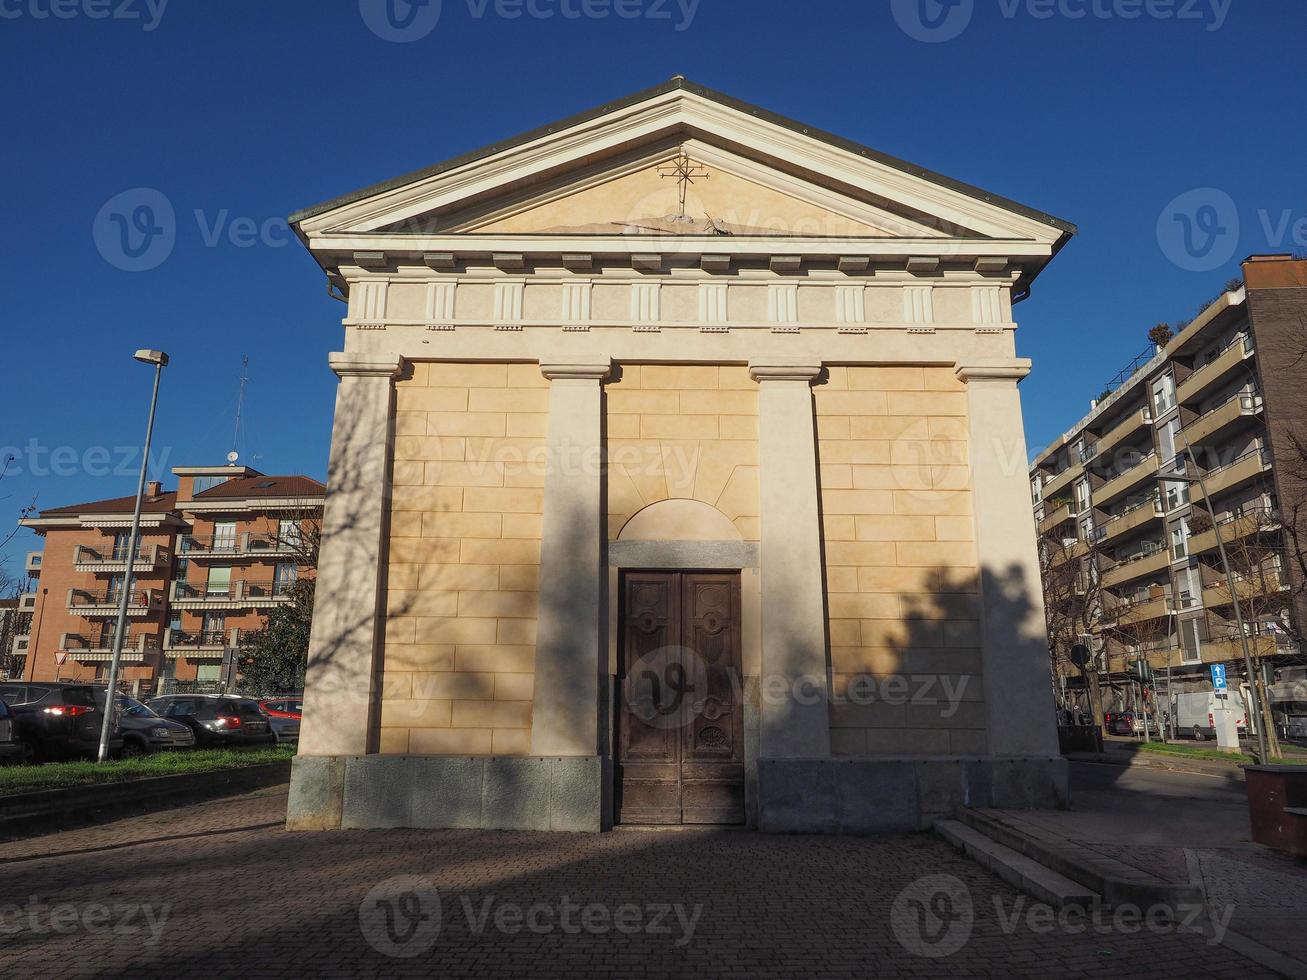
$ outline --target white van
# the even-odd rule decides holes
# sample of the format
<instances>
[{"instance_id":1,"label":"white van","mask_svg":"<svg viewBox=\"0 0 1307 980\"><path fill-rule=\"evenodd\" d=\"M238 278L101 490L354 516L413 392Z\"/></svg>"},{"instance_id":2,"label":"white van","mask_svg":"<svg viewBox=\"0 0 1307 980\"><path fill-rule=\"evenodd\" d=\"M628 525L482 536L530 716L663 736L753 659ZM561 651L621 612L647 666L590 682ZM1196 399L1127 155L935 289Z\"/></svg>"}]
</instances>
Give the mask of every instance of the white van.
<instances>
[{"instance_id":1,"label":"white van","mask_svg":"<svg viewBox=\"0 0 1307 980\"><path fill-rule=\"evenodd\" d=\"M1200 741L1215 739L1214 711L1219 704L1215 692L1176 693L1172 698L1172 719L1177 737L1194 739ZM1250 732L1247 720L1246 692L1242 690L1238 692L1231 691L1225 705L1235 711L1237 729L1240 736L1247 736ZM1251 731L1255 734L1255 726Z\"/></svg>"}]
</instances>

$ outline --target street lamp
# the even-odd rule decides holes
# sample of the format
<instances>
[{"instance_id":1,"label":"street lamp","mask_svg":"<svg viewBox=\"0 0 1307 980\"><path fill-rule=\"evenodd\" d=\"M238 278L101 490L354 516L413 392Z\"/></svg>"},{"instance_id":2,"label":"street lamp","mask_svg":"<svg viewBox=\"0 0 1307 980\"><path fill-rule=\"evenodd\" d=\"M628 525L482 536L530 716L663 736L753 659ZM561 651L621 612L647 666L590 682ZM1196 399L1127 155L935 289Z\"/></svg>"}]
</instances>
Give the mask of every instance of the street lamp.
<instances>
[{"instance_id":1,"label":"street lamp","mask_svg":"<svg viewBox=\"0 0 1307 980\"><path fill-rule=\"evenodd\" d=\"M143 349L135 352L133 356L136 361L155 365L155 371L142 460L136 492L124 581L119 603L113 640L107 691L97 757L99 762L106 762L116 702L116 688L120 664L140 528L140 522L158 394L162 370L169 362L169 356L164 351Z\"/></svg>"},{"instance_id":2,"label":"street lamp","mask_svg":"<svg viewBox=\"0 0 1307 980\"><path fill-rule=\"evenodd\" d=\"M1187 447L1175 457L1175 462L1185 462L1185 474L1158 475L1157 479L1162 482L1182 482L1190 485L1197 484L1204 498L1204 504L1211 520L1219 555L1232 600L1245 668L1249 681L1249 691L1252 703L1249 707L1249 712L1255 720L1259 762L1265 764L1269 762L1264 729L1264 718L1245 625L1233 574L1227 555L1219 521L1200 468L1195 467L1196 477L1189 477L1187 463L1192 447Z\"/></svg>"}]
</instances>

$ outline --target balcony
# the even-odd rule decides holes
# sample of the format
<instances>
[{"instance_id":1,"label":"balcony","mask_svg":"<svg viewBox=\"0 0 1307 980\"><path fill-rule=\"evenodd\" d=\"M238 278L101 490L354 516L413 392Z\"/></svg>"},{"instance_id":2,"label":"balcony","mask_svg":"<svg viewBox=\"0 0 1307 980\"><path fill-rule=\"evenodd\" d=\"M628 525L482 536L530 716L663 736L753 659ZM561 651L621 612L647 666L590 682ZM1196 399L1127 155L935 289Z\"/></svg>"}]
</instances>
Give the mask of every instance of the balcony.
<instances>
[{"instance_id":1,"label":"balcony","mask_svg":"<svg viewBox=\"0 0 1307 980\"><path fill-rule=\"evenodd\" d=\"M1152 416L1149 408L1145 407L1132 413L1124 420L1098 440L1095 449L1094 458L1101 459L1110 453L1124 441L1152 423Z\"/></svg>"},{"instance_id":2,"label":"balcony","mask_svg":"<svg viewBox=\"0 0 1307 980\"><path fill-rule=\"evenodd\" d=\"M1249 393L1238 393L1225 402L1189 423L1184 429L1185 438L1190 446L1207 444L1227 434L1236 424L1252 419L1261 414L1263 407L1263 400L1260 395Z\"/></svg>"},{"instance_id":3,"label":"balcony","mask_svg":"<svg viewBox=\"0 0 1307 980\"><path fill-rule=\"evenodd\" d=\"M14 657L25 657L29 650L30 644L30 636L25 634L13 637L10 654Z\"/></svg>"},{"instance_id":4,"label":"balcony","mask_svg":"<svg viewBox=\"0 0 1307 980\"><path fill-rule=\"evenodd\" d=\"M43 552L39 551L27 553L25 567L26 574L31 577L39 577L41 569L43 556Z\"/></svg>"},{"instance_id":5,"label":"balcony","mask_svg":"<svg viewBox=\"0 0 1307 980\"><path fill-rule=\"evenodd\" d=\"M239 643L239 629L233 628L229 633L222 630L200 631L188 631L177 629L167 629L164 644L164 655L169 659L210 660L222 660L228 647L236 647Z\"/></svg>"},{"instance_id":6,"label":"balcony","mask_svg":"<svg viewBox=\"0 0 1307 980\"><path fill-rule=\"evenodd\" d=\"M1181 405L1198 399L1207 391L1228 377L1232 370L1239 367L1255 353L1252 337L1247 335L1240 335L1212 361L1192 372L1177 388L1177 398Z\"/></svg>"},{"instance_id":7,"label":"balcony","mask_svg":"<svg viewBox=\"0 0 1307 980\"><path fill-rule=\"evenodd\" d=\"M1109 613L1117 626L1130 626L1171 615L1171 597L1163 588L1156 590L1156 594L1149 593L1143 596L1121 601L1109 609Z\"/></svg>"},{"instance_id":8,"label":"balcony","mask_svg":"<svg viewBox=\"0 0 1307 980\"><path fill-rule=\"evenodd\" d=\"M55 660L61 664L68 659L83 662L109 661L112 657L113 638L107 632L89 638L81 634L66 633L61 636ZM144 663L145 654L159 649L159 638L152 633L130 634L125 638L121 654L124 663Z\"/></svg>"},{"instance_id":9,"label":"balcony","mask_svg":"<svg viewBox=\"0 0 1307 980\"><path fill-rule=\"evenodd\" d=\"M1278 512L1265 508L1258 508L1239 515L1226 518L1218 523L1222 540L1225 544L1241 540L1255 533L1281 529ZM1189 540L1189 551L1191 555L1197 555L1217 548L1217 528L1211 528L1203 532L1192 535Z\"/></svg>"},{"instance_id":10,"label":"balcony","mask_svg":"<svg viewBox=\"0 0 1307 980\"><path fill-rule=\"evenodd\" d=\"M1116 563L1112 568L1102 573L1101 582L1104 587L1110 588L1151 574L1155 574L1167 568L1170 562L1169 550L1157 542L1150 548Z\"/></svg>"},{"instance_id":11,"label":"balcony","mask_svg":"<svg viewBox=\"0 0 1307 980\"><path fill-rule=\"evenodd\" d=\"M295 556L301 553L303 547L300 543L280 538L275 535L243 532L237 535L215 537L183 536L179 542L179 553L189 559L217 558L221 559Z\"/></svg>"},{"instance_id":12,"label":"balcony","mask_svg":"<svg viewBox=\"0 0 1307 980\"><path fill-rule=\"evenodd\" d=\"M33 592L23 594L18 597L17 614L32 614L35 612L37 603L37 594Z\"/></svg>"},{"instance_id":13,"label":"balcony","mask_svg":"<svg viewBox=\"0 0 1307 980\"><path fill-rule=\"evenodd\" d=\"M1038 527L1040 535L1046 534L1059 525L1070 520L1075 516L1072 512L1071 503L1067 502L1058 507L1040 521Z\"/></svg>"},{"instance_id":14,"label":"balcony","mask_svg":"<svg viewBox=\"0 0 1307 980\"><path fill-rule=\"evenodd\" d=\"M1093 491L1092 499L1096 507L1105 508L1108 504L1153 479L1158 471L1158 460L1155 452L1150 452L1131 467L1112 478Z\"/></svg>"},{"instance_id":15,"label":"balcony","mask_svg":"<svg viewBox=\"0 0 1307 980\"><path fill-rule=\"evenodd\" d=\"M294 582L283 582L240 580L221 587L177 581L172 583L170 593L171 605L173 609L226 610L257 608L266 608L289 602Z\"/></svg>"},{"instance_id":16,"label":"balcony","mask_svg":"<svg viewBox=\"0 0 1307 980\"><path fill-rule=\"evenodd\" d=\"M1209 471L1204 477L1207 493L1214 496L1239 487L1267 473L1272 468L1272 458L1269 450L1258 448L1221 467ZM1195 483L1191 489L1192 495L1201 498L1203 490L1201 485Z\"/></svg>"},{"instance_id":17,"label":"balcony","mask_svg":"<svg viewBox=\"0 0 1307 980\"><path fill-rule=\"evenodd\" d=\"M97 549L84 545L75 545L73 560L75 570L87 572L125 572L127 568L127 554L125 550L105 549ZM155 544L140 549L133 564L133 573L141 573L150 570L167 566L171 553L161 545Z\"/></svg>"},{"instance_id":18,"label":"balcony","mask_svg":"<svg viewBox=\"0 0 1307 980\"><path fill-rule=\"evenodd\" d=\"M1134 505L1097 526L1094 532L1094 539L1096 543L1111 541L1138 529L1142 528L1161 518L1164 512L1159 499L1151 498Z\"/></svg>"},{"instance_id":19,"label":"balcony","mask_svg":"<svg viewBox=\"0 0 1307 980\"><path fill-rule=\"evenodd\" d=\"M1287 591L1290 586L1277 562L1274 567L1269 567L1259 572L1234 575L1234 586L1235 592L1242 606L1250 601ZM1203 604L1209 608L1234 605L1230 587L1223 575L1203 588Z\"/></svg>"},{"instance_id":20,"label":"balcony","mask_svg":"<svg viewBox=\"0 0 1307 980\"><path fill-rule=\"evenodd\" d=\"M1071 466L1049 479L1042 487L1043 495L1046 500L1056 495L1058 491L1065 488L1079 475L1083 474L1084 470L1082 465L1077 464Z\"/></svg>"},{"instance_id":21,"label":"balcony","mask_svg":"<svg viewBox=\"0 0 1307 980\"><path fill-rule=\"evenodd\" d=\"M117 615L121 601L121 590L104 588L97 590L70 589L67 596L67 608L69 612L86 617ZM128 617L139 617L161 608L163 595L162 590L146 589L132 591L128 599L127 612Z\"/></svg>"}]
</instances>

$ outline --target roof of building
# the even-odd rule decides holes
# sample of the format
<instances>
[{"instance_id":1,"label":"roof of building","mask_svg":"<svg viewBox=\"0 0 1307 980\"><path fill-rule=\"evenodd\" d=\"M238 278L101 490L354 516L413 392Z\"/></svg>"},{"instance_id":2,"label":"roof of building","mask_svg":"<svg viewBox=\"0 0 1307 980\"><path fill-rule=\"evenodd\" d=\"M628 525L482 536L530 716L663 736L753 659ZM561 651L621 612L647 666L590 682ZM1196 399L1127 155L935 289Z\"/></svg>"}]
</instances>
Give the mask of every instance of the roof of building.
<instances>
[{"instance_id":1,"label":"roof of building","mask_svg":"<svg viewBox=\"0 0 1307 980\"><path fill-rule=\"evenodd\" d=\"M41 517L64 515L129 513L134 509L135 495L127 496L45 509L40 512ZM148 513L168 512L176 509L176 491L166 491L154 497L145 497L142 502L142 511Z\"/></svg>"},{"instance_id":2,"label":"roof of building","mask_svg":"<svg viewBox=\"0 0 1307 980\"><path fill-rule=\"evenodd\" d=\"M195 495L194 500L208 500L221 498L282 497L303 497L322 496L325 492L325 486L317 480L301 475L265 475L259 474L226 480Z\"/></svg>"},{"instance_id":3,"label":"roof of building","mask_svg":"<svg viewBox=\"0 0 1307 980\"><path fill-rule=\"evenodd\" d=\"M454 169L556 132L620 110L674 90L682 90L855 154L866 157L903 172L1049 225L1064 232L1063 241L1077 232L1075 225L1062 219L828 132L767 110L698 84L677 75L666 82L594 108L413 172L296 211L288 219L292 225L335 208Z\"/></svg>"}]
</instances>

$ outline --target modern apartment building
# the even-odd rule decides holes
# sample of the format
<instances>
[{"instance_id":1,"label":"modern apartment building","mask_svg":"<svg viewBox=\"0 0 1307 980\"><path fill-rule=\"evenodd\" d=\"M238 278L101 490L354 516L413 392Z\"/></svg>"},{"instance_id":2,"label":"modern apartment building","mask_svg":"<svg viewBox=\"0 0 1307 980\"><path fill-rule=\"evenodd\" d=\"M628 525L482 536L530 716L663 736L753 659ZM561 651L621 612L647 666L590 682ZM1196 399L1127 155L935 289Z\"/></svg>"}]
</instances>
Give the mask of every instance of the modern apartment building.
<instances>
[{"instance_id":1,"label":"modern apartment building","mask_svg":"<svg viewBox=\"0 0 1307 980\"><path fill-rule=\"evenodd\" d=\"M291 586L303 575L312 575L324 487L305 476L267 476L247 466L174 467L179 488L165 492L158 481L147 484L130 595L121 676L132 690L154 692L184 686L201 688L230 684L241 633L262 627L269 609L290 600ZM11 674L30 680L106 680L129 551L133 496L48 509L21 522L46 540L44 550L29 553L26 569L36 586L19 600L20 610L31 615L29 633L16 637Z\"/></svg>"},{"instance_id":2,"label":"modern apartment building","mask_svg":"<svg viewBox=\"0 0 1307 980\"><path fill-rule=\"evenodd\" d=\"M1101 673L1110 684L1122 680L1140 659L1181 688L1200 688L1210 680L1210 664L1228 663L1231 682L1245 674L1236 599L1252 655L1273 670L1298 654L1297 636L1305 622L1298 528L1304 500L1299 434L1307 415L1307 261L1277 255L1251 257L1244 265L1244 284L1220 295L1093 406L1091 412L1036 458L1031 469L1032 493L1043 555L1044 587L1058 669L1073 686L1080 674L1066 659L1068 623L1054 623L1060 612L1081 603ZM1231 591L1218 548L1218 528L1236 581Z\"/></svg>"}]
</instances>

